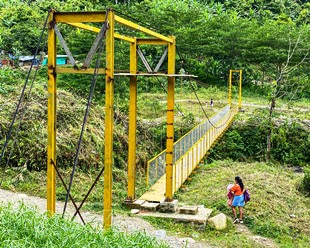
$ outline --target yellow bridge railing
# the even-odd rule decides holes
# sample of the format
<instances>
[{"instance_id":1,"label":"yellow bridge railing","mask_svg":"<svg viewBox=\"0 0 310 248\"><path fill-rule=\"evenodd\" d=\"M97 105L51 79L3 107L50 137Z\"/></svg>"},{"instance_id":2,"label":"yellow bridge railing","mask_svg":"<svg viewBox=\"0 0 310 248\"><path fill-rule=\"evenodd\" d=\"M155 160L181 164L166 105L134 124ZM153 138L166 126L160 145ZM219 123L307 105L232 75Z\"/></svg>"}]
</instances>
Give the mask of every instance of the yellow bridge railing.
<instances>
[{"instance_id":1,"label":"yellow bridge railing","mask_svg":"<svg viewBox=\"0 0 310 248\"><path fill-rule=\"evenodd\" d=\"M231 108L229 104L228 104L211 117L210 120L207 120L199 124L174 143L173 164L173 192L176 192L190 175L213 144L214 144L218 137L222 135L232 122L234 117L238 113L238 108L236 107ZM152 185L165 175L166 161L166 149L147 162L147 185Z\"/></svg>"}]
</instances>

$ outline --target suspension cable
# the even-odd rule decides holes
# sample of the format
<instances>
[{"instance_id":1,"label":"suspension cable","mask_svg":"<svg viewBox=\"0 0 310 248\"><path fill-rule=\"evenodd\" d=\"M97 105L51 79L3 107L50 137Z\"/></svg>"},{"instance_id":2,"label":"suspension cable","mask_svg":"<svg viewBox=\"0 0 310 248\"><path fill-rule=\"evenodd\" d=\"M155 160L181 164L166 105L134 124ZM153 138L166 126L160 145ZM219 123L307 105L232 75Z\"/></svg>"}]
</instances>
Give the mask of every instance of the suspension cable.
<instances>
[{"instance_id":1,"label":"suspension cable","mask_svg":"<svg viewBox=\"0 0 310 248\"><path fill-rule=\"evenodd\" d=\"M17 106L13 116L12 122L11 122L8 133L7 132L6 140L2 149L0 157L0 163L3 157L9 141L11 137L12 129L13 131L13 126L16 120L18 112L19 112L20 106L23 101L26 88L27 88L28 83L35 60L43 37L44 32L46 28L48 20L51 10L49 10L47 16L42 30L39 38L35 52L26 78Z\"/></svg>"},{"instance_id":2,"label":"suspension cable","mask_svg":"<svg viewBox=\"0 0 310 248\"><path fill-rule=\"evenodd\" d=\"M150 29L156 31L161 32L158 28L154 28L154 27L147 23L137 19L133 17L123 13L120 11L115 10L118 14L122 15L138 23L140 23L144 25ZM191 87L195 94L195 98L196 97L203 112L208 121L212 126L216 128L219 128L223 125L219 126L216 126L212 123L210 119L206 113L196 92L191 82ZM176 49L178 54L180 58L185 64L186 66L186 60L185 62L184 58L180 52L178 46L176 46ZM180 111L180 110L176 104L175 105L178 110L182 115L184 118L184 115L182 111ZM161 83L160 83L163 88L167 94L167 92L166 89L165 89ZM227 122L223 123L226 124L226 123ZM157 78L156 79L159 81ZM191 80L191 78L189 79Z\"/></svg>"},{"instance_id":3,"label":"suspension cable","mask_svg":"<svg viewBox=\"0 0 310 248\"><path fill-rule=\"evenodd\" d=\"M203 107L202 103L201 102L193 85L191 80L193 79L191 77L190 79L190 83L192 90L194 93L197 100L198 101L201 108L204 114L208 121L213 127L218 129L219 128L220 128L226 124L226 122L230 119L228 118L222 125L218 126L217 126L213 123L212 123L205 110ZM177 53L182 61L183 61L184 64L187 68L187 66L186 62L184 58L180 52L178 48L178 46L176 46ZM231 116L231 110L230 112L229 117Z\"/></svg>"},{"instance_id":4,"label":"suspension cable","mask_svg":"<svg viewBox=\"0 0 310 248\"><path fill-rule=\"evenodd\" d=\"M85 111L82 127L80 134L77 148L74 163L72 170L71 177L70 175L70 180L67 193L62 216L64 217L64 213L65 214L69 196L71 189L72 184L75 171L77 164L80 151L81 147L82 139L84 132L91 105L92 100L96 84L98 74L100 66L100 60L101 54L103 51L103 39L105 36L107 28L107 18L109 14L110 10L109 8L106 12L106 15L104 24L102 28L104 31L104 35L101 37L100 42L100 46L98 50L98 57L97 57L93 76L89 94L88 99L87 105Z\"/></svg>"},{"instance_id":5,"label":"suspension cable","mask_svg":"<svg viewBox=\"0 0 310 248\"><path fill-rule=\"evenodd\" d=\"M185 117L185 115L181 110L178 105L174 102L174 105L182 116ZM168 93L166 89L160 80L156 77L157 81L158 81L165 92L167 95Z\"/></svg>"},{"instance_id":6,"label":"suspension cable","mask_svg":"<svg viewBox=\"0 0 310 248\"><path fill-rule=\"evenodd\" d=\"M23 120L26 115L26 111L30 104L30 99L34 84L37 74L40 64L41 58L42 60L42 55L40 55L39 63L38 64L36 68L35 73L33 77L32 81L30 85L30 89L29 90L26 98L27 100L24 105L22 111L23 111L20 117L17 129L16 128L15 136L12 143L9 155L7 159L6 166L8 166L8 165L14 149L14 147L16 143L21 126ZM44 47L42 50L43 51L44 51L46 47L46 43Z\"/></svg>"}]
</instances>

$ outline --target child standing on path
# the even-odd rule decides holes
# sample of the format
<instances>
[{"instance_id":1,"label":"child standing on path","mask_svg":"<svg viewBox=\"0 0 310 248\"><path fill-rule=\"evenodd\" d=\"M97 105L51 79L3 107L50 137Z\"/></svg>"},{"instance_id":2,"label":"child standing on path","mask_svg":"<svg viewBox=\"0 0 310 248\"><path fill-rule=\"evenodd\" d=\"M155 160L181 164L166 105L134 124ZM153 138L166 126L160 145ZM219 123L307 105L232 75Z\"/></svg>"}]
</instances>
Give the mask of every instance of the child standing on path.
<instances>
[{"instance_id":1,"label":"child standing on path","mask_svg":"<svg viewBox=\"0 0 310 248\"><path fill-rule=\"evenodd\" d=\"M243 208L245 204L244 195L245 188L241 178L238 176L236 177L235 178L235 184L230 190L230 191L234 196L232 203L232 209L234 216L234 224L239 223L243 224ZM239 211L240 218L239 219L237 218L236 207L238 207Z\"/></svg>"}]
</instances>

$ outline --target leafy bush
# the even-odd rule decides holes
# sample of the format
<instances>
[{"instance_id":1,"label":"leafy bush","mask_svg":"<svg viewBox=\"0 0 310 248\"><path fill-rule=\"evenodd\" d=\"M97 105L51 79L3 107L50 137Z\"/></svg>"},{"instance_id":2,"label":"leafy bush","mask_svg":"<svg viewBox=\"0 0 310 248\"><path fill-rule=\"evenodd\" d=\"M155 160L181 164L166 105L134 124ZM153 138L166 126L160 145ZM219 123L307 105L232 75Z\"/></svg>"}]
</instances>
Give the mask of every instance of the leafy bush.
<instances>
[{"instance_id":1,"label":"leafy bush","mask_svg":"<svg viewBox=\"0 0 310 248\"><path fill-rule=\"evenodd\" d=\"M310 167L306 167L304 170L304 174L303 183L304 190L310 194Z\"/></svg>"},{"instance_id":2,"label":"leafy bush","mask_svg":"<svg viewBox=\"0 0 310 248\"><path fill-rule=\"evenodd\" d=\"M257 113L250 118L249 120L236 123L228 130L218 144L210 151L210 159L223 159L230 158L239 161L249 161L253 160L258 161L264 161L266 157L266 142L268 122L264 117L264 113ZM272 141L271 158L275 161L285 164L298 165L302 166L308 164L310 160L309 152L310 148L310 131L297 122L283 122L277 121L273 128L272 135Z\"/></svg>"}]
</instances>

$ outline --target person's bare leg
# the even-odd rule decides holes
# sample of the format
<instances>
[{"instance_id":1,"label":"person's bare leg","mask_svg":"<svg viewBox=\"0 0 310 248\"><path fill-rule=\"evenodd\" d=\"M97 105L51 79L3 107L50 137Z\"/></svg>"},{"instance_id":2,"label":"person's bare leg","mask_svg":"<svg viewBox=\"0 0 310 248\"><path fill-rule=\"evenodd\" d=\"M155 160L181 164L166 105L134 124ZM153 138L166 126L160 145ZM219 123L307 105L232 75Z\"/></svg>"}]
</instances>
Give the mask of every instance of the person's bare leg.
<instances>
[{"instance_id":1,"label":"person's bare leg","mask_svg":"<svg viewBox=\"0 0 310 248\"><path fill-rule=\"evenodd\" d=\"M239 209L240 220L243 220L243 207L238 207Z\"/></svg>"},{"instance_id":2,"label":"person's bare leg","mask_svg":"<svg viewBox=\"0 0 310 248\"><path fill-rule=\"evenodd\" d=\"M232 206L232 210L234 215L235 220L237 218L236 209L236 208Z\"/></svg>"}]
</instances>

